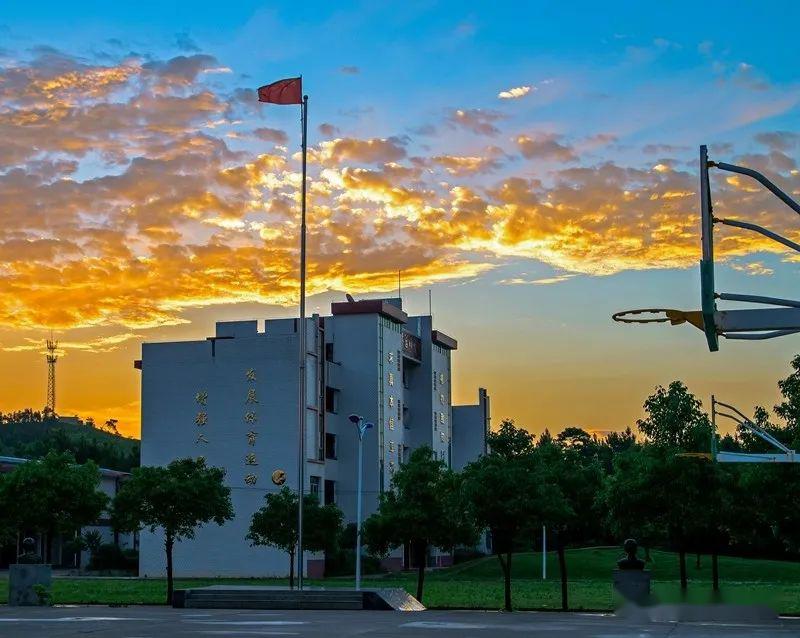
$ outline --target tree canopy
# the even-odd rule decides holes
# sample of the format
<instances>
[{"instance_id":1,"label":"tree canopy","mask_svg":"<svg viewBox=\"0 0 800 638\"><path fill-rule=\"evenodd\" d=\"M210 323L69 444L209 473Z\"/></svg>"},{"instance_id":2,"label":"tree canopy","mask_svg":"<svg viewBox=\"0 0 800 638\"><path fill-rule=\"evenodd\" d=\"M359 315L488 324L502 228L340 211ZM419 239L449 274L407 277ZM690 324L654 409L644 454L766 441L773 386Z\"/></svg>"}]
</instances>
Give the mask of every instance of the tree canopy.
<instances>
[{"instance_id":1,"label":"tree canopy","mask_svg":"<svg viewBox=\"0 0 800 638\"><path fill-rule=\"evenodd\" d=\"M294 587L294 559L296 554L298 511L298 494L286 486L278 492L265 494L265 504L253 514L246 539L254 546L271 546L282 550L289 555L290 588ZM303 549L313 552L332 552L336 550L341 530L343 515L341 511L335 504L321 505L316 495L306 493L303 500Z\"/></svg>"},{"instance_id":2,"label":"tree canopy","mask_svg":"<svg viewBox=\"0 0 800 638\"><path fill-rule=\"evenodd\" d=\"M108 428L104 429L93 427L87 422L73 421L61 421L53 416L28 409L19 411L0 414L0 455L12 456L30 459L43 458L49 451L62 452L70 452L78 463L84 463L91 460L100 467L122 471L128 471L139 465L140 444L138 440L122 436Z\"/></svg>"},{"instance_id":3,"label":"tree canopy","mask_svg":"<svg viewBox=\"0 0 800 638\"><path fill-rule=\"evenodd\" d=\"M233 518L233 509L230 498L230 488L224 485L224 469L213 467L207 467L203 459L184 458L173 461L167 467L144 467L136 468L129 479L124 482L114 500L113 507L114 526L121 530L130 531L146 528L153 532L160 528L164 534L167 563L167 604L171 603L173 583L172 564L172 554L174 543L182 539L193 538L198 527L211 522L221 525Z\"/></svg>"},{"instance_id":4,"label":"tree canopy","mask_svg":"<svg viewBox=\"0 0 800 638\"><path fill-rule=\"evenodd\" d=\"M504 576L505 609L511 610L511 564L516 545L529 538L544 524L565 521L572 512L552 469L543 462L543 455L538 455L533 435L521 428L517 428L512 420L502 421L499 431L488 434L489 453L468 465L464 471L464 492L478 526L491 531L492 549L499 559ZM545 445L553 444L548 440Z\"/></svg>"},{"instance_id":5,"label":"tree canopy","mask_svg":"<svg viewBox=\"0 0 800 638\"><path fill-rule=\"evenodd\" d=\"M470 544L475 542L478 534L461 493L461 480L437 458L430 446L423 446L413 451L407 462L400 466L392 477L390 489L382 494L377 512L366 520L364 526L365 543L374 554L386 555L390 550L406 544L411 548L418 568L417 598L421 601L423 596L424 574L429 549L433 547L448 550L459 544Z\"/></svg>"},{"instance_id":6,"label":"tree canopy","mask_svg":"<svg viewBox=\"0 0 800 638\"><path fill-rule=\"evenodd\" d=\"M23 532L56 533L72 534L83 526L93 523L99 518L108 501L107 496L99 491L100 475L98 468L94 463L76 464L73 456L68 453L58 453L50 452L43 458L18 465L0 481L0 500L6 525Z\"/></svg>"}]
</instances>

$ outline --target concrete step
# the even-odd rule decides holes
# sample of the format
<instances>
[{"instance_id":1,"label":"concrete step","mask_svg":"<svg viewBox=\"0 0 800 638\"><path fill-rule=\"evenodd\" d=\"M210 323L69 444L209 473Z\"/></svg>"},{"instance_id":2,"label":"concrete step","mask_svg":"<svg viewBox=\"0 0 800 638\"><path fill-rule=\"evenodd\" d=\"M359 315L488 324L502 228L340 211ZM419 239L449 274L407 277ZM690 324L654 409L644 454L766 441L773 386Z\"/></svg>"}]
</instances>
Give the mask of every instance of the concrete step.
<instances>
[{"instance_id":1,"label":"concrete step","mask_svg":"<svg viewBox=\"0 0 800 638\"><path fill-rule=\"evenodd\" d=\"M323 594L295 596L284 596L265 593L221 592L207 593L202 593L188 592L185 598L194 600L207 599L244 599L261 600L265 599L276 600L324 601L330 600L339 601L359 601L363 600L362 594L348 595L327 595Z\"/></svg>"},{"instance_id":2,"label":"concrete step","mask_svg":"<svg viewBox=\"0 0 800 638\"><path fill-rule=\"evenodd\" d=\"M359 592L348 589L315 589L300 591L291 591L277 587L257 586L211 586L193 589L179 589L174 592L172 604L177 608L264 609L340 609L357 610L368 609L416 611L425 609L422 605L402 589L394 588L372 589Z\"/></svg>"},{"instance_id":3,"label":"concrete step","mask_svg":"<svg viewBox=\"0 0 800 638\"><path fill-rule=\"evenodd\" d=\"M336 609L359 610L364 608L364 598L362 593L348 590L338 591L288 591L261 589L207 589L189 590L185 591L184 606L191 608L250 609Z\"/></svg>"},{"instance_id":4,"label":"concrete step","mask_svg":"<svg viewBox=\"0 0 800 638\"><path fill-rule=\"evenodd\" d=\"M185 608L216 609L280 609L284 610L301 609L328 610L363 610L363 603L326 601L314 602L304 602L284 600L243 600L239 599L199 601L188 599L185 602Z\"/></svg>"},{"instance_id":5,"label":"concrete step","mask_svg":"<svg viewBox=\"0 0 800 638\"><path fill-rule=\"evenodd\" d=\"M233 602L260 604L287 604L295 606L324 605L330 604L354 606L363 606L363 600L343 599L322 599L300 600L262 598L242 598L228 597L206 598L192 598L190 597L186 599L186 604L208 604L218 602Z\"/></svg>"}]
</instances>

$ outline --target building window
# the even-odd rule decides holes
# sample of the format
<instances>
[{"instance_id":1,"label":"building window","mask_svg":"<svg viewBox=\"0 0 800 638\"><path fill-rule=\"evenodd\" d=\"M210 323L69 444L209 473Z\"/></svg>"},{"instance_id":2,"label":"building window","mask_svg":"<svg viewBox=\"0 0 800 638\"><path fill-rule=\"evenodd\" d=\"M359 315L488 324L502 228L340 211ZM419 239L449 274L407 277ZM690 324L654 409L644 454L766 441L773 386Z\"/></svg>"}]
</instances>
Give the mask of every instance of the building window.
<instances>
[{"instance_id":1,"label":"building window","mask_svg":"<svg viewBox=\"0 0 800 638\"><path fill-rule=\"evenodd\" d=\"M390 351L390 352L387 353L387 361L390 363L392 363L394 359L394 353Z\"/></svg>"},{"instance_id":2,"label":"building window","mask_svg":"<svg viewBox=\"0 0 800 638\"><path fill-rule=\"evenodd\" d=\"M390 395L388 398L388 403L389 407L394 407L395 400L394 396Z\"/></svg>"},{"instance_id":3,"label":"building window","mask_svg":"<svg viewBox=\"0 0 800 638\"><path fill-rule=\"evenodd\" d=\"M317 451L316 460L321 462L324 461L325 445L325 440L324 415L319 412L317 423Z\"/></svg>"},{"instance_id":4,"label":"building window","mask_svg":"<svg viewBox=\"0 0 800 638\"><path fill-rule=\"evenodd\" d=\"M444 461L445 457L445 453L443 449L441 452L440 450L440 460L443 461Z\"/></svg>"},{"instance_id":5,"label":"building window","mask_svg":"<svg viewBox=\"0 0 800 638\"><path fill-rule=\"evenodd\" d=\"M389 417L388 424L388 426L390 430L394 430L395 428L395 422L394 417Z\"/></svg>"},{"instance_id":6,"label":"building window","mask_svg":"<svg viewBox=\"0 0 800 638\"><path fill-rule=\"evenodd\" d=\"M396 358L397 369L398 373L401 369L401 362L402 360L400 351L398 349L397 354L397 360Z\"/></svg>"},{"instance_id":7,"label":"building window","mask_svg":"<svg viewBox=\"0 0 800 638\"><path fill-rule=\"evenodd\" d=\"M325 387L325 408L327 412L336 414L338 411L338 390L334 389L330 387Z\"/></svg>"},{"instance_id":8,"label":"building window","mask_svg":"<svg viewBox=\"0 0 800 638\"><path fill-rule=\"evenodd\" d=\"M437 412L434 411L433 416L433 426L434 430L437 430L438 428L438 423Z\"/></svg>"},{"instance_id":9,"label":"building window","mask_svg":"<svg viewBox=\"0 0 800 638\"><path fill-rule=\"evenodd\" d=\"M336 435L331 433L325 433L325 458L334 460L337 459L336 440Z\"/></svg>"},{"instance_id":10,"label":"building window","mask_svg":"<svg viewBox=\"0 0 800 638\"><path fill-rule=\"evenodd\" d=\"M437 374L434 370L433 375L433 390L436 391L437 389Z\"/></svg>"},{"instance_id":11,"label":"building window","mask_svg":"<svg viewBox=\"0 0 800 638\"><path fill-rule=\"evenodd\" d=\"M390 441L389 444L389 452L393 453L395 450L395 445L393 441Z\"/></svg>"},{"instance_id":12,"label":"building window","mask_svg":"<svg viewBox=\"0 0 800 638\"><path fill-rule=\"evenodd\" d=\"M335 481L326 479L324 485L324 505L335 504Z\"/></svg>"},{"instance_id":13,"label":"building window","mask_svg":"<svg viewBox=\"0 0 800 638\"><path fill-rule=\"evenodd\" d=\"M444 412L441 412L439 415L439 421L441 424L445 424L446 422L446 416Z\"/></svg>"},{"instance_id":14,"label":"building window","mask_svg":"<svg viewBox=\"0 0 800 638\"><path fill-rule=\"evenodd\" d=\"M439 383L443 385L445 382L445 377L444 373L439 373Z\"/></svg>"},{"instance_id":15,"label":"building window","mask_svg":"<svg viewBox=\"0 0 800 638\"><path fill-rule=\"evenodd\" d=\"M387 381L389 386L394 386L394 373L392 372L388 372L387 375Z\"/></svg>"},{"instance_id":16,"label":"building window","mask_svg":"<svg viewBox=\"0 0 800 638\"><path fill-rule=\"evenodd\" d=\"M325 360L328 361L333 361L333 348L334 344L331 342L325 344Z\"/></svg>"},{"instance_id":17,"label":"building window","mask_svg":"<svg viewBox=\"0 0 800 638\"><path fill-rule=\"evenodd\" d=\"M445 433L446 432L442 431L440 433L440 438L441 442L445 442Z\"/></svg>"},{"instance_id":18,"label":"building window","mask_svg":"<svg viewBox=\"0 0 800 638\"><path fill-rule=\"evenodd\" d=\"M309 477L310 483L310 493L318 498L319 498L320 492L321 477L313 475Z\"/></svg>"},{"instance_id":19,"label":"building window","mask_svg":"<svg viewBox=\"0 0 800 638\"><path fill-rule=\"evenodd\" d=\"M401 419L401 402L398 398L397 405L397 418L399 422Z\"/></svg>"},{"instance_id":20,"label":"building window","mask_svg":"<svg viewBox=\"0 0 800 638\"><path fill-rule=\"evenodd\" d=\"M440 393L439 396L440 404L445 405L445 395L442 393Z\"/></svg>"}]
</instances>

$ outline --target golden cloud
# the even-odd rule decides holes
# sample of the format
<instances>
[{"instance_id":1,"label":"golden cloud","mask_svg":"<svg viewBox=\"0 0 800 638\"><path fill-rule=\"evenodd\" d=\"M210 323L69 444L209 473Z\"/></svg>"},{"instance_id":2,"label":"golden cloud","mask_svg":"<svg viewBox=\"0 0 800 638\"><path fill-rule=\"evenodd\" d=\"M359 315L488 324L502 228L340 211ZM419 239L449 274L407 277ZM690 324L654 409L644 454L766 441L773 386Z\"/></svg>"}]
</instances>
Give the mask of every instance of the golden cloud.
<instances>
[{"instance_id":1,"label":"golden cloud","mask_svg":"<svg viewBox=\"0 0 800 638\"><path fill-rule=\"evenodd\" d=\"M0 71L0 206L0 325L38 327L126 326L119 339L138 329L184 322L188 308L243 302L293 304L297 298L298 163L282 148L263 155L228 137L245 106L204 84L205 71L219 67L215 60L195 56L145 64L89 65L62 56L34 58L26 65ZM551 265L560 275L505 283L555 284L577 274L604 275L632 269L694 267L699 251L696 179L662 144L654 146L662 156L641 168L608 162L581 166L580 149L598 146L593 138L577 142L554 134L534 133L514 136L511 149L491 147L465 153L437 147L425 156L407 157L413 141L400 137L340 138L324 141L310 151L309 294L345 289L357 293L394 289L398 269L409 286L474 277L506 261L524 259ZM714 178L716 213L738 215L800 240L777 203L745 181ZM767 153L741 156L742 162L771 172L789 191L800 188L795 163L782 140L766 136ZM781 248L761 237L726 228L718 234L718 256L723 261ZM462 109L451 112L451 126L493 136L503 115L490 111ZM514 148L525 157L562 163L541 179L531 178L529 165L517 176L509 152ZM282 130L259 128L247 120L241 127L261 138L280 143ZM74 103L63 95L88 85L87 99ZM764 273L763 261L745 265L747 272ZM90 346L96 352L121 342L98 341Z\"/></svg>"},{"instance_id":2,"label":"golden cloud","mask_svg":"<svg viewBox=\"0 0 800 638\"><path fill-rule=\"evenodd\" d=\"M522 86L516 87L498 93L497 97L500 99L517 99L525 96L531 91L532 87L530 86Z\"/></svg>"}]
</instances>

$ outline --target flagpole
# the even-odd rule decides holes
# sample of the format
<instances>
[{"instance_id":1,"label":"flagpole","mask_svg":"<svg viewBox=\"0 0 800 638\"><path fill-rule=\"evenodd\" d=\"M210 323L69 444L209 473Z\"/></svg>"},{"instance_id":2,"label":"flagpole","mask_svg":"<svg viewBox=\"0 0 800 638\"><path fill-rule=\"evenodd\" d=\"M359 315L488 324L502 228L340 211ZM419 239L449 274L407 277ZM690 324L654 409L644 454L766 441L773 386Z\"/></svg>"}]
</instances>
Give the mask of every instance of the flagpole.
<instances>
[{"instance_id":1,"label":"flagpole","mask_svg":"<svg viewBox=\"0 0 800 638\"><path fill-rule=\"evenodd\" d=\"M304 498L306 421L307 409L306 384L306 360L307 356L306 347L305 295L306 273L306 184L307 162L307 119L308 96L304 94L301 109L302 131L302 170L301 203L300 252L300 323L299 346L299 420L298 481L298 532L297 545L298 567L298 589L302 591L303 587L303 569L304 565L303 550L303 502Z\"/></svg>"}]
</instances>

